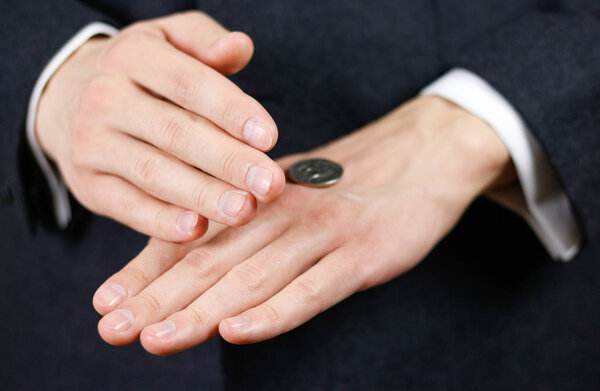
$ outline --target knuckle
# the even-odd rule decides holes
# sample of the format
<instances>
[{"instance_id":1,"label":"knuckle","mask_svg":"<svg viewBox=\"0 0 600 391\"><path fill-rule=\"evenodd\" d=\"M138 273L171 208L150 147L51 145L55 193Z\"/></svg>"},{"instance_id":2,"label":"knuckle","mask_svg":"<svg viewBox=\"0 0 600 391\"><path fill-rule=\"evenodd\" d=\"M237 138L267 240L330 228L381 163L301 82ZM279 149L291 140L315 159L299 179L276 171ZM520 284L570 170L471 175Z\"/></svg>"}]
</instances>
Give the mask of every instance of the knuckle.
<instances>
[{"instance_id":1,"label":"knuckle","mask_svg":"<svg viewBox=\"0 0 600 391\"><path fill-rule=\"evenodd\" d=\"M266 278L266 274L262 270L247 262L236 267L233 271L233 278L237 283L237 285L241 287L245 290L251 295L259 291L263 286Z\"/></svg>"},{"instance_id":2,"label":"knuckle","mask_svg":"<svg viewBox=\"0 0 600 391\"><path fill-rule=\"evenodd\" d=\"M205 248L197 248L190 253L185 259L185 265L198 281L205 282L210 282L219 277L220 267L219 269L220 262L218 258L209 250Z\"/></svg>"},{"instance_id":3,"label":"knuckle","mask_svg":"<svg viewBox=\"0 0 600 391\"><path fill-rule=\"evenodd\" d=\"M202 325L207 322L206 321L204 316L195 308L191 306L183 310L187 318L191 321L193 325L198 326Z\"/></svg>"},{"instance_id":4,"label":"knuckle","mask_svg":"<svg viewBox=\"0 0 600 391\"><path fill-rule=\"evenodd\" d=\"M240 169L243 165L239 161L240 156L237 150L226 150L222 151L220 160L221 162L220 166L222 171L223 178L228 178L229 180L233 180L239 178L243 178L244 176ZM243 180L240 182L243 183Z\"/></svg>"},{"instance_id":5,"label":"knuckle","mask_svg":"<svg viewBox=\"0 0 600 391\"><path fill-rule=\"evenodd\" d=\"M167 119L162 130L162 137L167 146L175 153L180 153L189 145L190 133L190 125L188 119L181 117L172 117Z\"/></svg>"},{"instance_id":6,"label":"knuckle","mask_svg":"<svg viewBox=\"0 0 600 391\"><path fill-rule=\"evenodd\" d=\"M78 107L80 111L89 115L92 114L104 113L112 108L116 97L113 79L109 76L99 75L91 79L80 91L78 98Z\"/></svg>"},{"instance_id":7,"label":"knuckle","mask_svg":"<svg viewBox=\"0 0 600 391\"><path fill-rule=\"evenodd\" d=\"M142 185L147 186L152 186L161 166L161 159L153 157L145 157L137 160L134 164L133 169L133 176L139 180Z\"/></svg>"},{"instance_id":8,"label":"knuckle","mask_svg":"<svg viewBox=\"0 0 600 391\"><path fill-rule=\"evenodd\" d=\"M170 221L166 222L169 215L167 207L162 207L154 213L154 230L157 235L162 235L167 236L170 231Z\"/></svg>"},{"instance_id":9,"label":"knuckle","mask_svg":"<svg viewBox=\"0 0 600 391\"><path fill-rule=\"evenodd\" d=\"M117 36L103 54L100 60L101 65L107 68L120 69L123 62L131 50L134 38L133 34L124 31Z\"/></svg>"},{"instance_id":10,"label":"knuckle","mask_svg":"<svg viewBox=\"0 0 600 391\"><path fill-rule=\"evenodd\" d=\"M320 302L320 290L318 285L312 279L304 277L306 278L301 278L296 281L295 287L298 292L298 296L301 301L305 304L310 305L318 305ZM319 313L321 310L319 307Z\"/></svg>"},{"instance_id":11,"label":"knuckle","mask_svg":"<svg viewBox=\"0 0 600 391\"><path fill-rule=\"evenodd\" d=\"M211 193L213 192L213 188L215 184L211 182L203 182L205 181L197 183L192 190L191 194L192 202L195 207L197 211L203 211L209 207L209 201L211 197ZM216 208L216 205L213 207Z\"/></svg>"},{"instance_id":12,"label":"knuckle","mask_svg":"<svg viewBox=\"0 0 600 391\"><path fill-rule=\"evenodd\" d=\"M267 302L263 303L262 307L265 313L267 320L271 325L276 326L282 323L282 317L280 313L274 306Z\"/></svg>"},{"instance_id":13,"label":"knuckle","mask_svg":"<svg viewBox=\"0 0 600 391\"><path fill-rule=\"evenodd\" d=\"M139 23L131 26L125 29L113 39L111 44L104 52L100 59L100 65L107 68L121 70L127 59L131 57L131 54L134 49L139 48L141 44L151 38L155 38L156 34L151 31L145 24Z\"/></svg>"},{"instance_id":14,"label":"knuckle","mask_svg":"<svg viewBox=\"0 0 600 391\"><path fill-rule=\"evenodd\" d=\"M186 72L180 72L175 74L172 78L171 86L174 99L174 101L181 105L181 106L188 107L199 98L199 89L198 85L195 81L194 75Z\"/></svg>"},{"instance_id":15,"label":"knuckle","mask_svg":"<svg viewBox=\"0 0 600 391\"><path fill-rule=\"evenodd\" d=\"M157 314L161 312L161 306L160 302L153 294L146 292L140 292L136 297L136 301L140 302L140 304L148 310L148 312Z\"/></svg>"},{"instance_id":16,"label":"knuckle","mask_svg":"<svg viewBox=\"0 0 600 391\"><path fill-rule=\"evenodd\" d=\"M131 280L132 282L131 286L143 287L148 285L151 281L148 275L141 269L135 266L130 265L124 270L127 280Z\"/></svg>"},{"instance_id":17,"label":"knuckle","mask_svg":"<svg viewBox=\"0 0 600 391\"><path fill-rule=\"evenodd\" d=\"M239 107L245 107L234 99L228 99L219 101L214 109L216 119L217 123L229 130L230 132L235 129L231 129L231 124L235 124L236 133L241 133L242 126L237 124L242 124L244 121L243 115Z\"/></svg>"}]
</instances>

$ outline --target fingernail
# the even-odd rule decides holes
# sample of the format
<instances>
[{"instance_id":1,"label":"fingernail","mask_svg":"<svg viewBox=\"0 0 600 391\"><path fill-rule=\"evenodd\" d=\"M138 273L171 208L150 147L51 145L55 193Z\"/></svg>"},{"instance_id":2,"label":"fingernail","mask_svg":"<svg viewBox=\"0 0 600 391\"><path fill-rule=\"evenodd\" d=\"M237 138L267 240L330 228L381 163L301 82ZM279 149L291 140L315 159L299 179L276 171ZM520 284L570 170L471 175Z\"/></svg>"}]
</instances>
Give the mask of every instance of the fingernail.
<instances>
[{"instance_id":1,"label":"fingernail","mask_svg":"<svg viewBox=\"0 0 600 391\"><path fill-rule=\"evenodd\" d=\"M254 119L249 119L246 123L243 130L243 136L247 143L256 148L263 150L268 150L272 145L272 138L271 134L266 126L260 122Z\"/></svg>"},{"instance_id":2,"label":"fingernail","mask_svg":"<svg viewBox=\"0 0 600 391\"><path fill-rule=\"evenodd\" d=\"M272 180L272 173L268 170L262 167L253 166L249 171L247 175L247 186L256 194L260 196L266 196L270 189Z\"/></svg>"},{"instance_id":3,"label":"fingernail","mask_svg":"<svg viewBox=\"0 0 600 391\"><path fill-rule=\"evenodd\" d=\"M123 302L126 297L126 293L125 289L121 286L117 284L113 283L109 283L104 286L98 291L96 295L96 299L97 303L103 306L115 306Z\"/></svg>"},{"instance_id":4,"label":"fingernail","mask_svg":"<svg viewBox=\"0 0 600 391\"><path fill-rule=\"evenodd\" d=\"M194 231L198 224L199 218L198 213L191 211L187 211L179 215L177 222L177 228L180 232L188 234Z\"/></svg>"},{"instance_id":5,"label":"fingernail","mask_svg":"<svg viewBox=\"0 0 600 391\"><path fill-rule=\"evenodd\" d=\"M170 337L176 331L176 327L175 323L171 320L167 319L159 323L154 324L145 328L144 331L149 334L157 338L162 339Z\"/></svg>"},{"instance_id":6,"label":"fingernail","mask_svg":"<svg viewBox=\"0 0 600 391\"><path fill-rule=\"evenodd\" d=\"M230 31L220 37L210 45L209 50L211 50L215 48L217 48L223 43L221 42L226 42L226 39L234 32Z\"/></svg>"},{"instance_id":7,"label":"fingernail","mask_svg":"<svg viewBox=\"0 0 600 391\"><path fill-rule=\"evenodd\" d=\"M107 327L117 331L124 331L128 329L133 323L134 319L134 315L129 310L125 309L119 309L112 312L105 316L103 320Z\"/></svg>"},{"instance_id":8,"label":"fingernail","mask_svg":"<svg viewBox=\"0 0 600 391\"><path fill-rule=\"evenodd\" d=\"M238 191L228 191L222 195L220 199L219 206L221 212L228 216L232 217L236 217L242 209L246 201L246 194L242 192Z\"/></svg>"},{"instance_id":9,"label":"fingernail","mask_svg":"<svg viewBox=\"0 0 600 391\"><path fill-rule=\"evenodd\" d=\"M226 322L228 326L236 330L242 330L250 325L250 320L247 316L241 315L242 316L238 316L231 318L227 319L223 322Z\"/></svg>"}]
</instances>

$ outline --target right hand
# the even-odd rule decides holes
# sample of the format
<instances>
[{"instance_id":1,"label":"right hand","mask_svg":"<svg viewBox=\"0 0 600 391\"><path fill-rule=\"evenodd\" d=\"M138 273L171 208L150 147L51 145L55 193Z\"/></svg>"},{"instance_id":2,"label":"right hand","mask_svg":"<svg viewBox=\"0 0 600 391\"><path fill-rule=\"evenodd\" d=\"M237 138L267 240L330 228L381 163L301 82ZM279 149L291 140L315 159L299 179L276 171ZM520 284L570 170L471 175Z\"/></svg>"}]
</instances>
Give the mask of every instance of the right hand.
<instances>
[{"instance_id":1,"label":"right hand","mask_svg":"<svg viewBox=\"0 0 600 391\"><path fill-rule=\"evenodd\" d=\"M269 202L277 198L285 186L285 177L281 168L262 152L271 149L277 140L277 127L265 109L224 76L242 70L253 56L252 40L244 33L230 32L206 15L199 12L187 12L131 25L112 38L94 38L85 44L61 66L49 82L40 100L36 124L36 135L43 150L56 163L73 196L93 212L110 217L148 235L171 241L189 241L202 236L207 229L208 219L234 226L244 224L253 218L256 211L256 201Z\"/></svg>"}]
</instances>

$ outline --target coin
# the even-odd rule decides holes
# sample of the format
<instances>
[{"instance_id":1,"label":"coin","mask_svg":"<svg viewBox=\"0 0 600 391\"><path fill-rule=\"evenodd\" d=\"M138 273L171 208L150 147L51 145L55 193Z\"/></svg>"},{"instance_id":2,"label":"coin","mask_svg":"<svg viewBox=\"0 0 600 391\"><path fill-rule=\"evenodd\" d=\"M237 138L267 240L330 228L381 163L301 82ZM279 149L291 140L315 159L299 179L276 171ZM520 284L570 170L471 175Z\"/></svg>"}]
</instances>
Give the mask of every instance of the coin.
<instances>
[{"instance_id":1,"label":"coin","mask_svg":"<svg viewBox=\"0 0 600 391\"><path fill-rule=\"evenodd\" d=\"M317 158L312 158L299 161L293 164L289 169L289 176L292 181L296 183L312 187L328 187L338 182L343 174L343 170L342 166L335 162L329 160Z\"/></svg>"}]
</instances>

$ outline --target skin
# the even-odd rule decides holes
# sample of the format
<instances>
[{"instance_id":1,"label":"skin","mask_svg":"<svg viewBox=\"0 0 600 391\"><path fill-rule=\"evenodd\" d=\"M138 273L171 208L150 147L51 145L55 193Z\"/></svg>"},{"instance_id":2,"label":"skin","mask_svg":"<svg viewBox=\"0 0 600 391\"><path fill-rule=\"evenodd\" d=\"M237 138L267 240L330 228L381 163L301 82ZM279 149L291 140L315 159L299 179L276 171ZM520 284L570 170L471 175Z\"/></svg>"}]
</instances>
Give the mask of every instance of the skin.
<instances>
[{"instance_id":1,"label":"skin","mask_svg":"<svg viewBox=\"0 0 600 391\"><path fill-rule=\"evenodd\" d=\"M257 201L272 202L283 190L286 178L280 167L263 153L275 145L278 133L274 121L262 106L224 76L244 69L252 56L253 44L248 36L239 32L230 32L202 12L187 12L131 25L112 38L96 38L83 45L52 77L40 100L35 133L43 150L56 164L72 194L92 212L110 217L148 235L170 241L189 241L202 236L207 228L208 219L232 226L244 225L255 216Z\"/></svg>"},{"instance_id":2,"label":"skin","mask_svg":"<svg viewBox=\"0 0 600 391\"><path fill-rule=\"evenodd\" d=\"M454 227L469 204L486 189L515 181L515 175L507 149L488 124L451 103L436 97L421 97L403 105L379 120L343 138L310 152L284 158L278 162L284 170L300 158L321 157L340 162L346 171L339 183L327 189L316 189L288 183L279 200L260 207L256 218L244 227L234 228L216 226L202 239L187 244L175 244L153 239L138 256L101 286L94 296L94 307L103 317L97 326L101 337L110 344L121 345L139 341L147 351L159 355L168 355L196 346L219 333L227 341L237 344L253 343L269 339L295 328L354 293L387 282L414 267Z\"/></svg>"}]
</instances>

